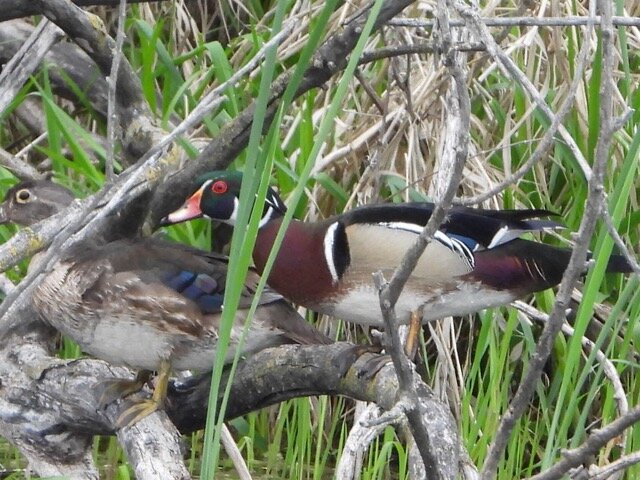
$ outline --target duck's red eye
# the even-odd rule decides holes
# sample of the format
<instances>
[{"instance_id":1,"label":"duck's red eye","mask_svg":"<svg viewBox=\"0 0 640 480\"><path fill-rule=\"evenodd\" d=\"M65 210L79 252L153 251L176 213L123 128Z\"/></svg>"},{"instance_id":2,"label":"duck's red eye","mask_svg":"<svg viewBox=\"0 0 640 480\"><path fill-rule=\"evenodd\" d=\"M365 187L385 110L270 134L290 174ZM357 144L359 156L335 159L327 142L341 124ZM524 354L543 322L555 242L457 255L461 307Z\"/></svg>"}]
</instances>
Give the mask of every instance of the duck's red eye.
<instances>
[{"instance_id":1,"label":"duck's red eye","mask_svg":"<svg viewBox=\"0 0 640 480\"><path fill-rule=\"evenodd\" d=\"M219 194L224 194L228 189L228 184L223 180L220 180L216 181L212 184L211 189L214 193Z\"/></svg>"}]
</instances>

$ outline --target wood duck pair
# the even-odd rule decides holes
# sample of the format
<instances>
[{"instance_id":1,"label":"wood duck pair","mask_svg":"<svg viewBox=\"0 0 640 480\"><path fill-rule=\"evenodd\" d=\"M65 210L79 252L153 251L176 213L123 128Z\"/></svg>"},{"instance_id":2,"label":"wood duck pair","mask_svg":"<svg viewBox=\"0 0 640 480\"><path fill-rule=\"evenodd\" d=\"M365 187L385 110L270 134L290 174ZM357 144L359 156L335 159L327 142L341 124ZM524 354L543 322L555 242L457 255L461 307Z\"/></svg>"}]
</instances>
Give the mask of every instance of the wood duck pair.
<instances>
[{"instance_id":1,"label":"wood duck pair","mask_svg":"<svg viewBox=\"0 0 640 480\"><path fill-rule=\"evenodd\" d=\"M544 210L505 210L497 211L454 207L421 257L396 305L396 315L401 322L409 322L411 313L422 309L424 322L448 316L469 314L485 308L507 304L525 295L558 285L567 266L572 251L518 238L524 233L562 227L558 222L539 219L553 214ZM320 222L311 223L294 220L290 223L268 279L269 285L288 299L313 310L364 325L382 326L383 322L376 290L372 280L372 273L381 270L388 280L429 219L434 207L430 202L363 206ZM202 176L197 190L182 206L163 220L166 225L204 216L233 226L237 217L242 173L216 170ZM258 272L262 272L286 210L277 193L269 187L253 255ZM631 268L620 258L610 259L609 272L628 272Z\"/></svg>"},{"instance_id":2,"label":"wood duck pair","mask_svg":"<svg viewBox=\"0 0 640 480\"><path fill-rule=\"evenodd\" d=\"M158 408L165 398L170 369L210 371L215 358L227 269L227 258L157 239L116 240L103 246L81 244L69 251L47 274L32 297L34 307L44 320L79 344L83 351L104 360L136 369L160 371L152 399L136 403L119 418L119 427L135 422ZM286 343L330 343L329 339L313 328L277 293L267 288L260 297L260 304L253 317L243 348L243 355ZM11 222L29 225L57 212L69 204L75 198L67 189L48 181L22 182L9 190L0 210L0 223ZM249 307L259 278L253 269L248 275L232 330L227 360L233 359L234 349L240 339ZM127 385L121 382L126 388L118 388L113 393L129 393L141 385Z\"/></svg>"}]
</instances>

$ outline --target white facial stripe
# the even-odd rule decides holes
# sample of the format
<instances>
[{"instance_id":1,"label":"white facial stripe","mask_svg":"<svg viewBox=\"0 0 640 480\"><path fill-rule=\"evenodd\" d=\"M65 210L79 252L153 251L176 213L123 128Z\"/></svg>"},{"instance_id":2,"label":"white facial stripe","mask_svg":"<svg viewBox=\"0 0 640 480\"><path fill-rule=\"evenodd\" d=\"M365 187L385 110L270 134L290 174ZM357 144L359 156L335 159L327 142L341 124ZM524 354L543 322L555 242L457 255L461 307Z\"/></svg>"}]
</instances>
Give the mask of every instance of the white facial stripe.
<instances>
[{"instance_id":1,"label":"white facial stripe","mask_svg":"<svg viewBox=\"0 0 640 480\"><path fill-rule=\"evenodd\" d=\"M338 283L339 279L335 265L334 255L333 255L336 231L338 227L338 222L335 222L329 226L325 235L323 242L325 260L334 283Z\"/></svg>"},{"instance_id":2,"label":"white facial stripe","mask_svg":"<svg viewBox=\"0 0 640 480\"><path fill-rule=\"evenodd\" d=\"M238 198L234 195L234 207L232 212L229 218L226 222L230 224L231 225L235 225L237 218L239 206L239 202Z\"/></svg>"},{"instance_id":3,"label":"white facial stripe","mask_svg":"<svg viewBox=\"0 0 640 480\"><path fill-rule=\"evenodd\" d=\"M210 180L207 180L203 183L198 192L200 193L200 199L202 199L202 195L203 197L205 191L208 190L213 182L213 179L208 179Z\"/></svg>"},{"instance_id":4,"label":"white facial stripe","mask_svg":"<svg viewBox=\"0 0 640 480\"><path fill-rule=\"evenodd\" d=\"M204 195L205 190L209 188L209 187L213 181L211 178L210 180L206 180L202 185L198 191L200 192L200 201L202 198L203 193ZM202 213L202 217L211 220L210 216L203 212Z\"/></svg>"}]
</instances>

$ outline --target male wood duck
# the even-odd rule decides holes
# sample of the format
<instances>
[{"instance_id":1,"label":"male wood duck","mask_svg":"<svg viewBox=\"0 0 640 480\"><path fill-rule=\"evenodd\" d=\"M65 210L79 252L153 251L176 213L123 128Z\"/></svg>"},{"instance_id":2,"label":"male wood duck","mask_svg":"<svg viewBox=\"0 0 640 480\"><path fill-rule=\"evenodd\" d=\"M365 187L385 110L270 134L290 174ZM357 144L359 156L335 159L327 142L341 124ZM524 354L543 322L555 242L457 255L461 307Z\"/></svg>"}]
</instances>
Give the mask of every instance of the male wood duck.
<instances>
[{"instance_id":1,"label":"male wood duck","mask_svg":"<svg viewBox=\"0 0 640 480\"><path fill-rule=\"evenodd\" d=\"M544 210L503 210L499 211L454 207L421 257L396 305L396 315L401 322L409 322L410 314L422 308L423 322L448 316L469 314L485 308L507 304L524 295L558 285L567 266L572 251L518 238L522 233L562 227L558 222L538 219L553 214ZM431 203L367 205L316 223L291 220L268 280L269 285L288 299L313 310L364 325L382 326L383 322L376 290L372 280L372 273L381 270L388 280L429 219L434 207ZM233 225L237 216L242 173L216 170L201 176L198 188L182 207L166 217L162 223L173 224L202 216ZM269 187L252 258L258 271L262 272L286 210L285 206L276 192ZM631 271L622 259L617 258L609 264L609 271Z\"/></svg>"},{"instance_id":2,"label":"male wood duck","mask_svg":"<svg viewBox=\"0 0 640 480\"><path fill-rule=\"evenodd\" d=\"M152 399L136 403L119 418L118 427L134 423L161 406L166 394L168 378L171 370L210 370L215 357L228 264L226 258L188 247L156 239L117 240L101 246L84 243L72 248L47 274L32 297L34 307L44 320L79 344L84 352L104 360L138 369L160 372ZM302 318L279 294L267 288L261 296L243 347L243 355L287 343L319 344L331 342ZM67 189L48 181L22 182L10 189L4 202L0 207L0 224L9 221L30 225L64 208L74 197ZM238 344L259 277L252 269L248 274L232 331L227 360L233 359L234 347ZM123 392L131 393L136 387L123 383Z\"/></svg>"}]
</instances>

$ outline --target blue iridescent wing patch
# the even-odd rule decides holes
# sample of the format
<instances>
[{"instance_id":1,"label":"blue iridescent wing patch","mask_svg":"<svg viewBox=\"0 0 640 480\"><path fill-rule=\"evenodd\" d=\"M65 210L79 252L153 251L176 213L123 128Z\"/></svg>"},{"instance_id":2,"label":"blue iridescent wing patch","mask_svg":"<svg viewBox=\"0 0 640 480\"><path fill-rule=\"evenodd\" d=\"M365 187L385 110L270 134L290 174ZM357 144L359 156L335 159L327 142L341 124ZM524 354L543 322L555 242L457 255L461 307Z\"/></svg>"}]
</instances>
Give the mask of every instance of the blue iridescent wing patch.
<instances>
[{"instance_id":1,"label":"blue iridescent wing patch","mask_svg":"<svg viewBox=\"0 0 640 480\"><path fill-rule=\"evenodd\" d=\"M219 313L222 309L224 291L220 291L218 282L213 278L206 274L198 274L188 271L181 271L176 274L168 275L164 281L167 286L193 301L197 304L203 313L208 314Z\"/></svg>"}]
</instances>

